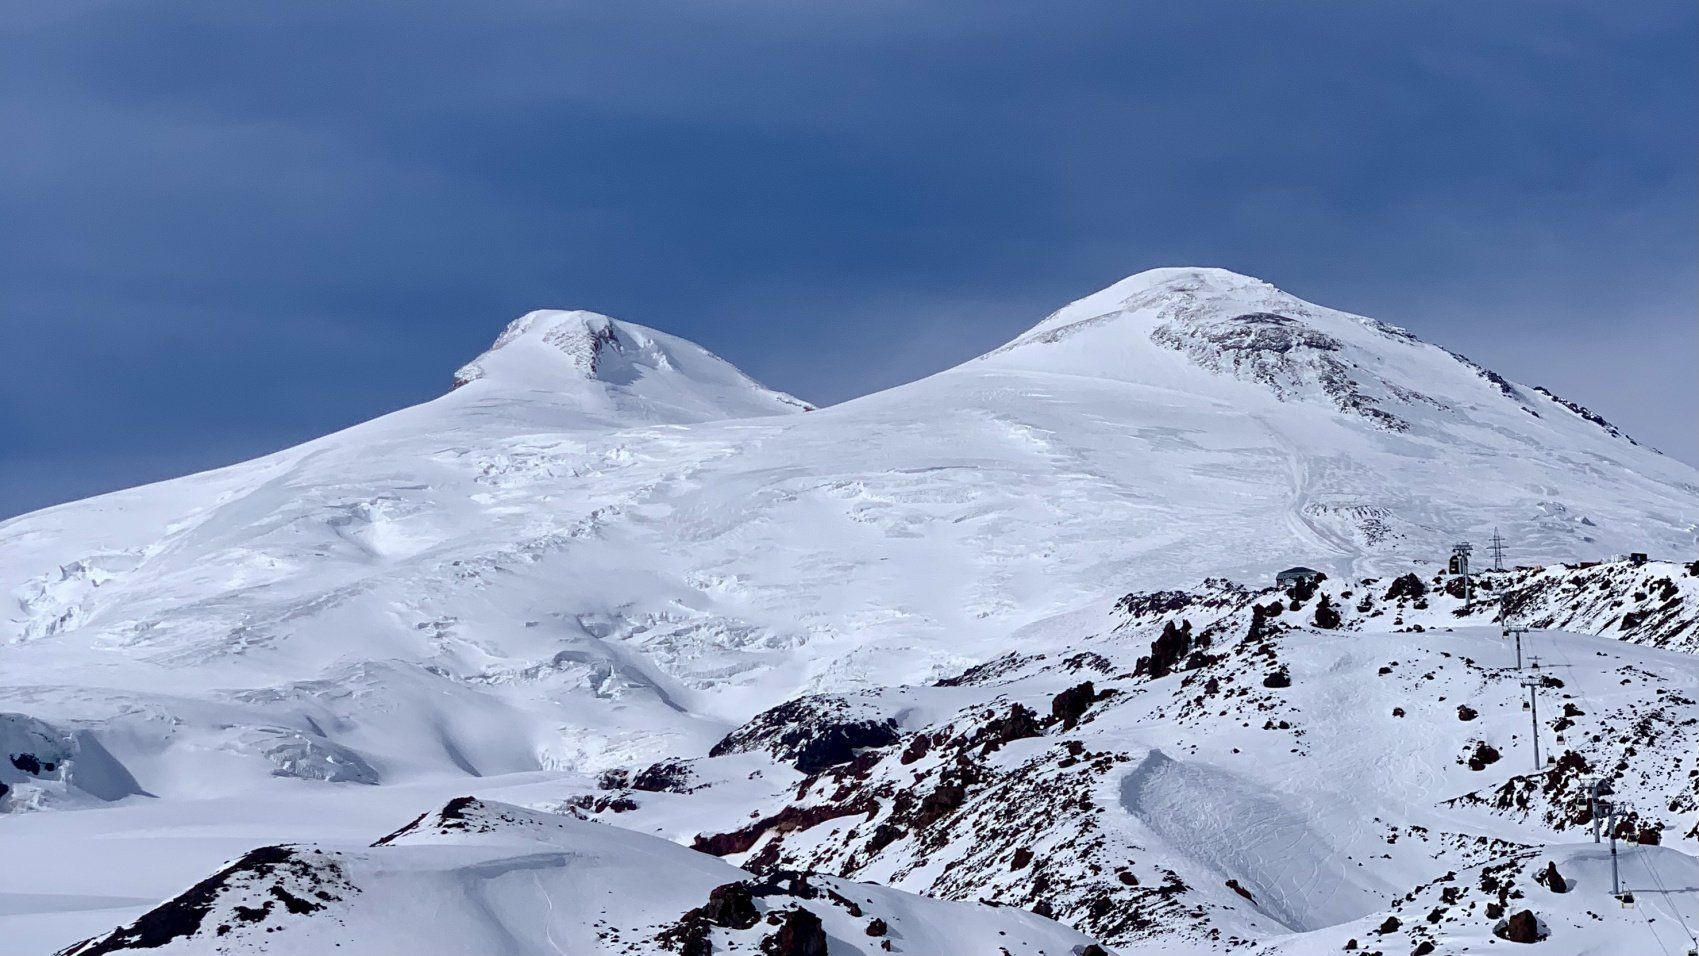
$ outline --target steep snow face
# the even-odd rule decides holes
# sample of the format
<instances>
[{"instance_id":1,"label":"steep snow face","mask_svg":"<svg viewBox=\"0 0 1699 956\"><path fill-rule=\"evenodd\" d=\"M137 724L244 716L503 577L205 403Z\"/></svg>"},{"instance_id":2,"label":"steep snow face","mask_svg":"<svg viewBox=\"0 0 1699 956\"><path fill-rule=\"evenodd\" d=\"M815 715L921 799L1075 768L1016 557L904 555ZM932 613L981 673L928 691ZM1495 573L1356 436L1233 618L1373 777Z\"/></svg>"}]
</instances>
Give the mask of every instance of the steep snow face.
<instances>
[{"instance_id":1,"label":"steep snow face","mask_svg":"<svg viewBox=\"0 0 1699 956\"><path fill-rule=\"evenodd\" d=\"M478 391L501 389L529 392L578 394L594 406L619 410L625 419L678 423L761 416L811 410L811 406L791 396L765 388L728 363L694 343L635 324L587 311L538 310L520 317L503 330L490 349L454 373L455 389L478 383Z\"/></svg>"}]
</instances>

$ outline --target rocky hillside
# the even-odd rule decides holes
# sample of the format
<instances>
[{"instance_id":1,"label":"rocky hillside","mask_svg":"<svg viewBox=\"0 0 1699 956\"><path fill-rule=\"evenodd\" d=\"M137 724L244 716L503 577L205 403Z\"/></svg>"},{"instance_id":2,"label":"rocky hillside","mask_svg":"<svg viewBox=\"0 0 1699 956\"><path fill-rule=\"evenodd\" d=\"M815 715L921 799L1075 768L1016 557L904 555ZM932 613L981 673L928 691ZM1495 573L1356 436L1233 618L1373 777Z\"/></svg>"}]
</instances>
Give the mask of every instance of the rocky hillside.
<instances>
[{"instance_id":1,"label":"rocky hillside","mask_svg":"<svg viewBox=\"0 0 1699 956\"><path fill-rule=\"evenodd\" d=\"M802 698L768 712L727 737L709 758L669 763L635 775L611 774L571 805L638 830L658 830L759 873L807 868L958 900L989 900L1053 917L1134 953L1146 945L1256 950L1273 945L1406 953L1423 945L1488 946L1522 910L1569 953L1600 934L1645 934L1640 911L1622 912L1601 885L1590 836L1589 782L1606 779L1624 807L1616 827L1640 886L1690 871L1699 793L1699 664L1692 656L1558 630L1527 638L1528 667L1520 671L1499 630L1455 613L1462 604L1412 578L1253 590L1218 580L1195 592L1134 593L1119 600L1097 629L1074 617L1075 640L1028 634L1030 645L935 684ZM1565 897L1536 887L1540 867L1552 859L1581 877L1582 892ZM1540 593L1555 570L1505 578L1507 593ZM1660 897L1648 903L1672 928L1692 902ZM1541 759L1536 769L1525 678L1534 678Z\"/></svg>"}]
</instances>

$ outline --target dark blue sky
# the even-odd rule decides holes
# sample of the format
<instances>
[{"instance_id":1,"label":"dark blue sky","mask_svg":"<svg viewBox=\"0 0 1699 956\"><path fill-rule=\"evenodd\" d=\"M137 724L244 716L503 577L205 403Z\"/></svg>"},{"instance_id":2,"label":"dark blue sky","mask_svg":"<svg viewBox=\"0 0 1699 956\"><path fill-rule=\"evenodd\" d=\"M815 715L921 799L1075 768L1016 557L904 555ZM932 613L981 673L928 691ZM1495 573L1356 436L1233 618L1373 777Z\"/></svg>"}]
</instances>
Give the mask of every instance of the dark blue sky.
<instances>
[{"instance_id":1,"label":"dark blue sky","mask_svg":"<svg viewBox=\"0 0 1699 956\"><path fill-rule=\"evenodd\" d=\"M838 401L952 365L1012 337L1058 305L1149 266L1207 263L1259 275L1311 300L1388 319L1521 380L1548 385L1690 462L1699 451L1699 8L1689 0L1598 2L793 3L156 3L0 1L0 516L250 457L431 397L515 315L540 306L592 308L694 338L770 384L820 402Z\"/></svg>"}]
</instances>

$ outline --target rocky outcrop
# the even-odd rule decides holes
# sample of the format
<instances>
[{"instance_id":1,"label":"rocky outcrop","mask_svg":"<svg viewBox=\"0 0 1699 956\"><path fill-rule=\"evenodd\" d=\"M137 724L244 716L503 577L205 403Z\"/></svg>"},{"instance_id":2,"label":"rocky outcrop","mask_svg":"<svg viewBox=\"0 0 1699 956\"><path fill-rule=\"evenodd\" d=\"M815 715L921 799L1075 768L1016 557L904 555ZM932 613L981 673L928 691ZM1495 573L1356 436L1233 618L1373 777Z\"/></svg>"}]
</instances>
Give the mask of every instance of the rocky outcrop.
<instances>
[{"instance_id":1,"label":"rocky outcrop","mask_svg":"<svg viewBox=\"0 0 1699 956\"><path fill-rule=\"evenodd\" d=\"M860 749L888 746L897 742L899 735L895 719L866 713L844 697L814 696L793 700L761 713L717 743L710 751L711 757L760 749L792 764L802 773L811 774L852 761Z\"/></svg>"},{"instance_id":2,"label":"rocky outcrop","mask_svg":"<svg viewBox=\"0 0 1699 956\"><path fill-rule=\"evenodd\" d=\"M781 918L777 931L762 941L761 952L767 956L828 956L828 940L822 923L818 916L805 909L798 908L785 911Z\"/></svg>"},{"instance_id":3,"label":"rocky outcrop","mask_svg":"<svg viewBox=\"0 0 1699 956\"><path fill-rule=\"evenodd\" d=\"M230 932L234 924L267 924L286 914L299 916L319 912L357 892L345 879L341 868L329 854L304 854L284 845L257 848L208 878L105 937L87 940L63 951L59 956L90 956L160 948L181 938L217 938Z\"/></svg>"}]
</instances>

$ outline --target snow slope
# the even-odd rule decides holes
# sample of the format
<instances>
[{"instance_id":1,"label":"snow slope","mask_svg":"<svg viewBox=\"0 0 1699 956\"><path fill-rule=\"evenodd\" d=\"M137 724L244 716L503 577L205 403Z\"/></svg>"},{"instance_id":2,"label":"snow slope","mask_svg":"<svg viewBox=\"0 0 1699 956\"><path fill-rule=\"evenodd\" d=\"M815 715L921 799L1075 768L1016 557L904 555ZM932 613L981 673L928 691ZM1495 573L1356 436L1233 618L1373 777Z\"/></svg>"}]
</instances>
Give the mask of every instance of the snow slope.
<instances>
[{"instance_id":1,"label":"snow slope","mask_svg":"<svg viewBox=\"0 0 1699 956\"><path fill-rule=\"evenodd\" d=\"M1129 589L1176 587L1221 574L1254 582L1297 562L1346 578L1430 569L1456 539L1504 532L1515 563L1593 560L1629 550L1690 561L1699 524L1699 476L1570 403L1505 379L1390 326L1305 303L1254 279L1208 268L1144 272L1063 309L999 351L917 382L823 410L764 388L698 346L650 329L586 312L535 312L516 321L435 400L249 463L36 512L0 525L0 696L11 725L111 759L6 777L0 810L93 806L122 814L144 802L228 807L299 786L414 793L515 775L588 773L701 754L755 713L803 693L930 682L1006 652L1012 634ZM0 840L37 824L1 819ZM384 795L347 797L394 813ZM145 880L111 897L165 890Z\"/></svg>"},{"instance_id":2,"label":"snow slope","mask_svg":"<svg viewBox=\"0 0 1699 956\"><path fill-rule=\"evenodd\" d=\"M67 949L64 956L144 951L161 955L227 953L321 954L339 949L371 955L453 953L511 956L538 954L652 954L696 938L703 954L756 945L781 935L786 922L812 925L815 942L829 941L833 954L991 952L995 946L1011 956L1073 956L1092 942L1081 934L1023 911L970 907L831 878L785 876L763 881L720 861L656 838L553 814L461 797L371 844L263 847L252 851L127 926ZM718 890L728 902L711 909L711 894ZM805 956L810 951L793 948L777 952Z\"/></svg>"}]
</instances>

